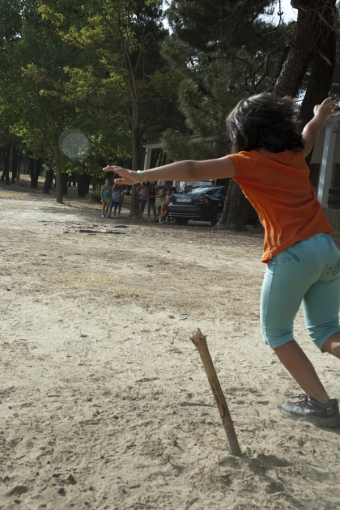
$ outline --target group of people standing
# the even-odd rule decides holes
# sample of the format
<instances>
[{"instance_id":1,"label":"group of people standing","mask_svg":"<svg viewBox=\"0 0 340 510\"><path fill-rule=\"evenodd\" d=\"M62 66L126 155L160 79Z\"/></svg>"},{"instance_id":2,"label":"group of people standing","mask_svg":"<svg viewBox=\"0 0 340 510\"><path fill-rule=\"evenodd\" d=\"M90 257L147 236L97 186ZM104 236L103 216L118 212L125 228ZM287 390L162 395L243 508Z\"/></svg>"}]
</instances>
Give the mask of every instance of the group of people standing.
<instances>
[{"instance_id":1,"label":"group of people standing","mask_svg":"<svg viewBox=\"0 0 340 510\"><path fill-rule=\"evenodd\" d=\"M123 185L119 184L115 184L111 187L109 178L105 178L105 184L101 188L102 214L102 218L107 218L114 217L112 218L120 217L121 210L125 195L127 191L127 187Z\"/></svg>"},{"instance_id":2,"label":"group of people standing","mask_svg":"<svg viewBox=\"0 0 340 510\"><path fill-rule=\"evenodd\" d=\"M147 205L147 221L152 221L160 223L169 223L169 204L171 200L172 193L176 192L176 188L167 189L162 187L157 187L155 183L143 182L136 188L139 198L139 202L138 219L143 220L146 207ZM105 178L105 184L101 187L102 215L103 218L116 218L120 217L121 210L125 195L128 191L125 185L117 184L111 187L109 178ZM150 217L152 212L153 218Z\"/></svg>"},{"instance_id":3,"label":"group of people standing","mask_svg":"<svg viewBox=\"0 0 340 510\"><path fill-rule=\"evenodd\" d=\"M171 200L172 193L176 192L176 188L168 189L156 186L155 184L147 182L142 182L140 186L136 188L139 195L139 212L138 217L141 221L147 204L147 215L148 221L151 221L151 210L153 213L153 221L161 223L169 223L169 204Z\"/></svg>"}]
</instances>

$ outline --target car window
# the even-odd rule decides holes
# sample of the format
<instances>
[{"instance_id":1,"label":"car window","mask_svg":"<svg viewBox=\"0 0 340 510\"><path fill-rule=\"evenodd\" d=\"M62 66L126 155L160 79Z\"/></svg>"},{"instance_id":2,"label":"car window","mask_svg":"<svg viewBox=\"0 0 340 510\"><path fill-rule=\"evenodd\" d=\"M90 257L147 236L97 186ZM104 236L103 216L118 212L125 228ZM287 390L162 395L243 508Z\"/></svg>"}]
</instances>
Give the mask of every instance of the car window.
<instances>
[{"instance_id":1,"label":"car window","mask_svg":"<svg viewBox=\"0 0 340 510\"><path fill-rule=\"evenodd\" d=\"M216 196L225 197L227 190L227 188L223 187L215 187L217 188L213 188L208 191L207 194Z\"/></svg>"},{"instance_id":2,"label":"car window","mask_svg":"<svg viewBox=\"0 0 340 510\"><path fill-rule=\"evenodd\" d=\"M220 195L222 191L222 188L220 187L216 187L218 188L213 188L209 194L218 195Z\"/></svg>"},{"instance_id":3,"label":"car window","mask_svg":"<svg viewBox=\"0 0 340 510\"><path fill-rule=\"evenodd\" d=\"M220 187L216 187L202 188L204 187L198 188L194 188L189 191L184 192L187 194L192 194L207 195L205 194L212 195L216 195L220 194L225 195L227 189L219 186Z\"/></svg>"},{"instance_id":4,"label":"car window","mask_svg":"<svg viewBox=\"0 0 340 510\"><path fill-rule=\"evenodd\" d=\"M188 194L194 194L192 195L200 194L200 195L208 193L210 194L215 191L214 189L205 187L200 187L196 188L193 188L185 193Z\"/></svg>"}]
</instances>

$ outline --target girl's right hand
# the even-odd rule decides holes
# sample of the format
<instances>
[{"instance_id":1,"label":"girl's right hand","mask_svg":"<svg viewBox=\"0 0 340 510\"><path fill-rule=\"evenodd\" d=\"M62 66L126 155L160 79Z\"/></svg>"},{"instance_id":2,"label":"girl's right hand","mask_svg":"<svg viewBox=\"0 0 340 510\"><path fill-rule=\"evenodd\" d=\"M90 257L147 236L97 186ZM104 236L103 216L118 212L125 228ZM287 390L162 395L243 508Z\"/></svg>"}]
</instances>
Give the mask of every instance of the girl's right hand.
<instances>
[{"instance_id":1,"label":"girl's right hand","mask_svg":"<svg viewBox=\"0 0 340 510\"><path fill-rule=\"evenodd\" d=\"M104 170L102 171L107 172L112 171L120 175L120 178L115 179L114 183L118 184L121 184L132 185L140 182L141 178L140 174L139 174L135 171L127 169L117 166L108 166L102 169Z\"/></svg>"}]
</instances>

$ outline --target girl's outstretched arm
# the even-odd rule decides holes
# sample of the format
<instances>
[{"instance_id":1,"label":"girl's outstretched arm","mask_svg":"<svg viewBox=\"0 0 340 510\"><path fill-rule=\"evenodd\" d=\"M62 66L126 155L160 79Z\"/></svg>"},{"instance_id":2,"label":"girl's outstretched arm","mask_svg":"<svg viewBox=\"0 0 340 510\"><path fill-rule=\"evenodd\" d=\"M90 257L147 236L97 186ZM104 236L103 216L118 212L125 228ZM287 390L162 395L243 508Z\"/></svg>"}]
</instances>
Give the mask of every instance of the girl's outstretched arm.
<instances>
[{"instance_id":1,"label":"girl's outstretched arm","mask_svg":"<svg viewBox=\"0 0 340 510\"><path fill-rule=\"evenodd\" d=\"M316 139L320 133L324 123L327 119L333 116L338 114L337 110L338 104L336 100L334 100L330 97L327 97L321 104L314 107L314 118L308 123L306 125L303 130L302 137L305 143L304 152L305 157L310 153L313 148Z\"/></svg>"},{"instance_id":2,"label":"girl's outstretched arm","mask_svg":"<svg viewBox=\"0 0 340 510\"><path fill-rule=\"evenodd\" d=\"M146 170L141 173L115 166L108 166L102 169L105 172L113 171L121 176L114 181L118 183L130 185L143 181L173 180L190 181L195 181L213 179L218 179L232 177L235 175L236 171L231 159L226 156L222 158L202 161L189 160L176 162L149 170Z\"/></svg>"}]
</instances>

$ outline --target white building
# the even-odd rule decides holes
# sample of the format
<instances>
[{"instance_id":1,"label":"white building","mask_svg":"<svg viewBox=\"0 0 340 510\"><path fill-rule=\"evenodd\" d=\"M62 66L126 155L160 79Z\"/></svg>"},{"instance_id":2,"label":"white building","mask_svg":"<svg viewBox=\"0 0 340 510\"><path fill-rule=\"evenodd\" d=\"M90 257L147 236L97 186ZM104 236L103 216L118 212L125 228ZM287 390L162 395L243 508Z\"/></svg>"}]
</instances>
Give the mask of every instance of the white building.
<instances>
[{"instance_id":1,"label":"white building","mask_svg":"<svg viewBox=\"0 0 340 510\"><path fill-rule=\"evenodd\" d=\"M315 188L318 199L321 204L326 215L334 230L340 230L340 137L338 132L340 121L340 116L337 115L327 120L315 144L310 164L311 170L310 178Z\"/></svg>"}]
</instances>

